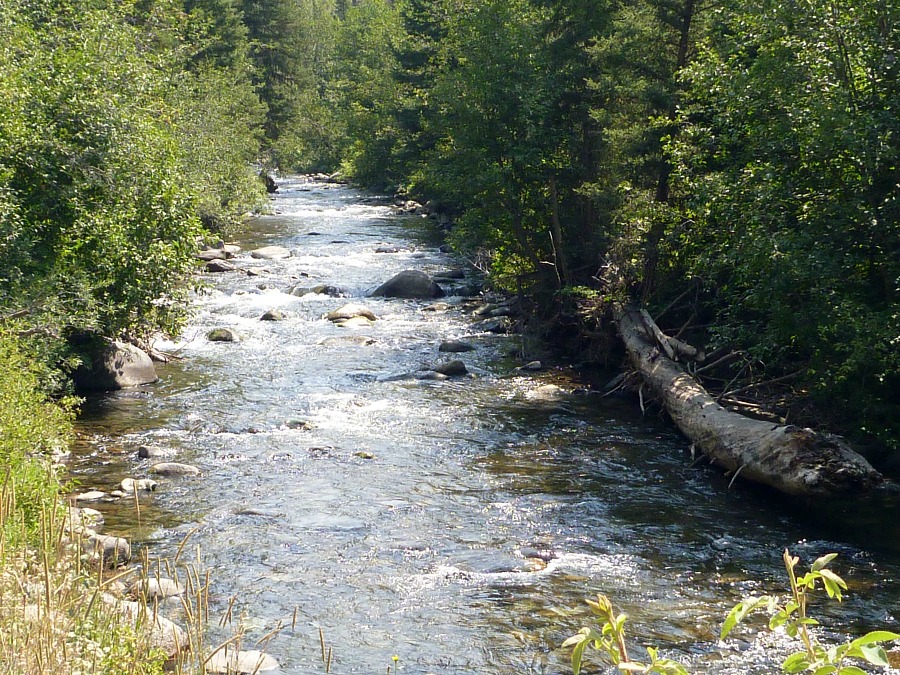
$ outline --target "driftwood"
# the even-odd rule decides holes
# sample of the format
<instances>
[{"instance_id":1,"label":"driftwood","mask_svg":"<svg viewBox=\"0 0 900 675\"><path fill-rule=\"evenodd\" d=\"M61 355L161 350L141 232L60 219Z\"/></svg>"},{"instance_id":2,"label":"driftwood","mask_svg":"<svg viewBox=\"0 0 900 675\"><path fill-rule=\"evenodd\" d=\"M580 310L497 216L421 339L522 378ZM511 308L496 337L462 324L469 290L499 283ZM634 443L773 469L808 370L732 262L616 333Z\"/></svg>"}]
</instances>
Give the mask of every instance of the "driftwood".
<instances>
[{"instance_id":1,"label":"driftwood","mask_svg":"<svg viewBox=\"0 0 900 675\"><path fill-rule=\"evenodd\" d=\"M618 328L630 358L648 386L659 397L670 416L686 437L716 465L743 479L767 485L787 494L811 496L861 491L878 483L882 477L864 458L855 452L839 437L789 425L785 426L747 417L724 408L680 366L660 351L654 331L640 311L622 309L617 314Z\"/></svg>"}]
</instances>

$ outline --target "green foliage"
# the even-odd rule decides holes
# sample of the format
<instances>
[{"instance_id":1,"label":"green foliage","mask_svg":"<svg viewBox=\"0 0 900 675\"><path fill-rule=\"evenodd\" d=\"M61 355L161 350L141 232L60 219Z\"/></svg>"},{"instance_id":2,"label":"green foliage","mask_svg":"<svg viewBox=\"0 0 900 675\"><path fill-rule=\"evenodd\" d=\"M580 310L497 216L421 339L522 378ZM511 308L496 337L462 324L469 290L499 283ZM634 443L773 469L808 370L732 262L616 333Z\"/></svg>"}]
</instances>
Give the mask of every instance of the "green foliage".
<instances>
[{"instance_id":1,"label":"green foliage","mask_svg":"<svg viewBox=\"0 0 900 675\"><path fill-rule=\"evenodd\" d=\"M876 666L889 667L888 657L880 643L900 640L900 634L882 630L874 631L840 645L822 645L808 629L820 622L808 616L807 610L812 593L821 586L830 598L840 601L847 586L841 577L827 566L838 556L833 553L818 558L807 573L799 576L796 569L800 561L785 550L783 557L790 587L790 597L782 604L776 596L746 597L730 611L723 624L720 635L722 641L753 612L766 608L770 616L769 630L783 630L789 637L801 639L804 650L788 656L781 666L785 673L813 672L817 675L858 675L866 672L846 660L857 659ZM598 618L602 628L586 627L564 642L562 647L573 647L572 660L574 674L579 675L586 647L590 646L621 671L667 675L687 675L688 671L679 662L659 658L657 648L647 648L651 663L634 662L628 658L625 641L626 614L615 614L609 598L599 594L597 601L586 601Z\"/></svg>"},{"instance_id":2,"label":"green foliage","mask_svg":"<svg viewBox=\"0 0 900 675\"><path fill-rule=\"evenodd\" d=\"M629 659L625 643L625 633L624 626L628 616L624 614L615 614L610 600L605 595L598 595L597 601L586 601L602 623L600 632L592 627L585 627L577 634L569 638L563 643L563 647L573 647L572 660L574 675L579 675L585 649L589 644L595 650L601 652L605 659L622 671L647 674L656 673L660 675L688 675L688 671L679 663L670 659L660 658L656 648L647 648L650 663L642 663Z\"/></svg>"},{"instance_id":3,"label":"green foliage","mask_svg":"<svg viewBox=\"0 0 900 675\"><path fill-rule=\"evenodd\" d=\"M717 332L721 339L741 343L777 372L804 369L806 385L821 399L840 399L846 422L896 444L900 429L883 404L898 385L900 317L896 310L900 281L897 163L897 106L896 39L886 27L897 23L897 10L878 2L777 4L762 0L719 12L720 31L710 34L700 57L686 70L690 100L681 117L684 130L671 146L681 189L690 196L691 221L669 243L690 274L719 292Z\"/></svg>"},{"instance_id":4,"label":"green foliage","mask_svg":"<svg viewBox=\"0 0 900 675\"><path fill-rule=\"evenodd\" d=\"M41 390L41 376L39 362L26 353L21 345L6 332L0 331L0 484L4 503L0 508L4 512L2 536L7 543L15 543L36 537L41 514L56 508L56 501L59 487L55 473L50 467L47 455L65 449L70 439L73 401L51 402Z\"/></svg>"},{"instance_id":5,"label":"green foliage","mask_svg":"<svg viewBox=\"0 0 900 675\"><path fill-rule=\"evenodd\" d=\"M787 673L810 671L820 675L857 675L865 672L857 666L846 663L848 659L858 659L877 666L890 667L887 656L880 643L900 639L900 634L887 631L875 631L840 645L822 645L809 630L809 626L818 625L818 621L808 616L807 610L812 593L821 586L829 597L841 602L842 592L848 588L843 579L827 567L838 555L833 553L818 558L807 573L799 576L796 570L800 560L785 550L783 557L790 585L790 597L782 604L774 596L751 597L745 598L732 609L722 627L721 638L725 639L737 625L753 612L765 607L770 615L769 630L782 629L788 636L801 639L805 650L789 655L782 664L783 671Z\"/></svg>"}]
</instances>

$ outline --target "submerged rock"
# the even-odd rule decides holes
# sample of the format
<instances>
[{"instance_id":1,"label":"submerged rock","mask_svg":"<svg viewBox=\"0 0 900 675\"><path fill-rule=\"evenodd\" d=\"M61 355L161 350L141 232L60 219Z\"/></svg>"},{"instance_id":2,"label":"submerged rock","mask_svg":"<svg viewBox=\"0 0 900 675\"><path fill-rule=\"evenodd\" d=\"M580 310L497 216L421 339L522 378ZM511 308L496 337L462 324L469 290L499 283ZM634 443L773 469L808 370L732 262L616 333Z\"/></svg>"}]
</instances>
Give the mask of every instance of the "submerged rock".
<instances>
[{"instance_id":1,"label":"submerged rock","mask_svg":"<svg viewBox=\"0 0 900 675\"><path fill-rule=\"evenodd\" d=\"M377 316L370 309L362 305L356 304L347 304L326 314L325 317L328 321L335 323L345 322L351 319L362 317L370 321L377 321Z\"/></svg>"},{"instance_id":2,"label":"submerged rock","mask_svg":"<svg viewBox=\"0 0 900 675\"><path fill-rule=\"evenodd\" d=\"M439 352L454 353L461 353L473 351L475 347L468 343L457 340L449 340L441 343L439 347Z\"/></svg>"},{"instance_id":3,"label":"submerged rock","mask_svg":"<svg viewBox=\"0 0 900 675\"><path fill-rule=\"evenodd\" d=\"M412 299L433 298L444 297L444 290L436 283L426 274L418 270L405 270L396 275L373 291L371 295L378 296Z\"/></svg>"}]
</instances>

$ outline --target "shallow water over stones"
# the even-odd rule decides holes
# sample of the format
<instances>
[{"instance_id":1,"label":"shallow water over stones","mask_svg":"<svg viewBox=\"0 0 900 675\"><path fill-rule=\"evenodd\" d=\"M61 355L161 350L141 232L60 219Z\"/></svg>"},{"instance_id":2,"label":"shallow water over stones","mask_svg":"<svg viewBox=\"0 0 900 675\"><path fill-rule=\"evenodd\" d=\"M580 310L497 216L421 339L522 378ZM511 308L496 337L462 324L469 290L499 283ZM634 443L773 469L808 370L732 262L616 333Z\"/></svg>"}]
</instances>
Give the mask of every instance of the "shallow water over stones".
<instances>
[{"instance_id":1,"label":"shallow water over stones","mask_svg":"<svg viewBox=\"0 0 900 675\"><path fill-rule=\"evenodd\" d=\"M742 594L781 588L780 555L784 545L806 558L837 550L852 593L843 606L824 610L842 632L897 626L897 542L863 549L860 537L833 542L804 506L736 485L702 465L690 466L686 442L655 416L643 417L632 403L585 395L566 373L545 364L538 372L520 368L534 359L514 359L520 338L479 330L467 299L449 292L441 302L366 296L403 269L435 274L460 265L441 251L424 218L396 215L386 201L353 189L286 179L274 204L279 215L256 218L237 238L243 251L230 261L238 270L206 275L211 289L197 298L197 312L180 342L156 345L180 357L159 369L159 383L90 400L69 466L81 493L93 488L110 492L125 478L150 478L152 464L177 463L198 467L199 475L154 475L156 491L140 493L140 519L130 498L91 503L106 516L106 532L130 538L156 555L171 556L189 531L213 577L211 642L229 633L215 625L232 598L249 634L244 649L279 625L288 626L267 645L285 674L323 673L319 628L333 651L332 673L385 673L388 667L411 673L570 673L563 640L591 620L583 599L602 591L631 616L634 644L657 644L703 673L771 673L774 668L751 642L723 652L715 644L723 616ZM408 377L450 360L438 347L453 340L475 348L457 353L468 374L443 380ZM324 318L328 313L350 304L364 304L377 319L341 326ZM210 342L209 331L229 328L240 338L231 342ZM278 246L279 255L253 257L253 250ZM291 295L295 287L328 289ZM278 312L279 321L259 320L268 312ZM880 531L897 532L894 519Z\"/></svg>"}]
</instances>

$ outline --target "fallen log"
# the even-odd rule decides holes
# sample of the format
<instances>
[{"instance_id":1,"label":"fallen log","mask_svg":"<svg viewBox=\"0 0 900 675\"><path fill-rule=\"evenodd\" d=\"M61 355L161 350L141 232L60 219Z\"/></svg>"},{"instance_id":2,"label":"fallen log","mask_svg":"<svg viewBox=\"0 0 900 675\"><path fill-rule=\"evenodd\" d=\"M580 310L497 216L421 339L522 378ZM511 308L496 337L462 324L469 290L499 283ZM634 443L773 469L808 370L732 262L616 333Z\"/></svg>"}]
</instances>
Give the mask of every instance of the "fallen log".
<instances>
[{"instance_id":1,"label":"fallen log","mask_svg":"<svg viewBox=\"0 0 900 675\"><path fill-rule=\"evenodd\" d=\"M840 437L790 425L786 426L750 418L724 408L678 364L664 355L657 346L655 333L639 310L622 308L617 314L617 326L630 358L645 382L661 400L665 408L682 433L714 464L743 479L767 485L790 495L819 496L865 490L881 481L881 475Z\"/></svg>"}]
</instances>

